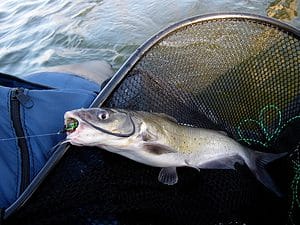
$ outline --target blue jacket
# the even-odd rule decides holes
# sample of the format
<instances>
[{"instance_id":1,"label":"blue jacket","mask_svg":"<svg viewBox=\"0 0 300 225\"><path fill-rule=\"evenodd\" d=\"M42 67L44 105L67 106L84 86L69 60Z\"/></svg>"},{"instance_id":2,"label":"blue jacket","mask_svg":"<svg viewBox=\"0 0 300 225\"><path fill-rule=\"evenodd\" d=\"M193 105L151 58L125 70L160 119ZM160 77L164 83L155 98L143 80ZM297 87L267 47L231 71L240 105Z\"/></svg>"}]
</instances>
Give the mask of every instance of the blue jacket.
<instances>
[{"instance_id":1,"label":"blue jacket","mask_svg":"<svg viewBox=\"0 0 300 225\"><path fill-rule=\"evenodd\" d=\"M53 148L57 143L65 138L65 134L57 134L63 127L64 122L63 116L66 111L83 107L88 107L92 102L100 90L100 85L75 75L65 73L43 72L26 76L26 80L4 74L0 74L0 107L1 111L0 124L0 208L7 208L16 200L40 170L52 154Z\"/></svg>"}]
</instances>

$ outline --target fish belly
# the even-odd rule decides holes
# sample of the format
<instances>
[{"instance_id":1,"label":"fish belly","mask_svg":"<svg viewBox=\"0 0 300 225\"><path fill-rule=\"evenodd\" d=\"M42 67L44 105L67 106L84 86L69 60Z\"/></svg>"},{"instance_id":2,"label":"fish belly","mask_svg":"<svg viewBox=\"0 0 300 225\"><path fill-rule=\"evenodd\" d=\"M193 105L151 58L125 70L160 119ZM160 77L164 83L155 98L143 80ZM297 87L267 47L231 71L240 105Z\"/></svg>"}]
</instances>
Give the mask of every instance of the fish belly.
<instances>
[{"instance_id":1,"label":"fish belly","mask_svg":"<svg viewBox=\"0 0 300 225\"><path fill-rule=\"evenodd\" d=\"M185 158L180 155L182 154L178 153L170 153L158 155L154 155L144 151L121 151L116 153L119 154L137 162L156 167L174 167L185 166Z\"/></svg>"}]
</instances>

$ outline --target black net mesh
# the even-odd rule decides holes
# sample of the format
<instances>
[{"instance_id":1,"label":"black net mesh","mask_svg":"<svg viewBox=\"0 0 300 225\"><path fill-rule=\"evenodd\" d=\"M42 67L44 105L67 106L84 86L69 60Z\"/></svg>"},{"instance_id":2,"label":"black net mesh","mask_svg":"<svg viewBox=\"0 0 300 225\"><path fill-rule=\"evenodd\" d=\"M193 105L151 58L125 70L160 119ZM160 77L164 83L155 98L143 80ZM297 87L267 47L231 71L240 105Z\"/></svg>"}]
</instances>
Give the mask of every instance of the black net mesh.
<instances>
[{"instance_id":1,"label":"black net mesh","mask_svg":"<svg viewBox=\"0 0 300 225\"><path fill-rule=\"evenodd\" d=\"M172 115L180 122L200 127L217 127L226 131L237 139L242 138L238 134L238 126L244 131L242 137L249 138L254 134L248 132L256 130L255 123L245 122L252 119L258 121L261 113L263 112L262 118L270 134L276 129L280 122L284 123L299 115L299 91L300 78L299 74L300 52L300 43L297 37L279 28L260 21L243 19L216 19L197 23L182 27L161 40L150 49L133 68L118 88L114 91L106 105L110 107L118 107L139 110L162 112ZM261 139L264 137L255 137Z\"/></svg>"},{"instance_id":2,"label":"black net mesh","mask_svg":"<svg viewBox=\"0 0 300 225\"><path fill-rule=\"evenodd\" d=\"M187 224L222 225L297 224L299 195L297 191L299 187L300 99L300 40L296 35L277 25L261 20L245 17L220 17L215 19L199 20L185 24L162 38L147 51L132 68L119 85L113 90L104 106L148 111L163 112L175 117L180 123L226 131L231 137L256 150L276 153L290 151L291 156L273 163L267 168L284 195L281 199L277 197L256 180L247 167L236 164L236 170L204 170L200 172L190 168L178 168L179 183L174 186L161 185L157 180L159 168L154 168L137 163L123 157L92 148L72 148L65 156L25 206L8 220L6 224Z\"/></svg>"}]
</instances>

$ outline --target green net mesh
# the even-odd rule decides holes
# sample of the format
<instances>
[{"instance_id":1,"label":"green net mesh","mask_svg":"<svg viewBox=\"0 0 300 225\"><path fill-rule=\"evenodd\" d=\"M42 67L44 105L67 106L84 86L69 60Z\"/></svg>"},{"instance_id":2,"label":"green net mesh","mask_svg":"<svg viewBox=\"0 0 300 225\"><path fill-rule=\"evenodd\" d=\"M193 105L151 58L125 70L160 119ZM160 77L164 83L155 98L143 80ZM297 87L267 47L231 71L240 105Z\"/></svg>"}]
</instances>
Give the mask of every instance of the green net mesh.
<instances>
[{"instance_id":1,"label":"green net mesh","mask_svg":"<svg viewBox=\"0 0 300 225\"><path fill-rule=\"evenodd\" d=\"M167 29L141 47L117 73L100 95L99 102L106 100L104 106L166 113L174 117L181 123L201 127L226 131L230 136L253 149L272 153L291 152L289 157L273 163L269 166L268 170L284 194L284 198L278 198L255 179L247 167L238 165L235 170L203 170L199 172L190 168L178 168L180 183L170 187L160 184L157 180L159 169L143 165L117 155L90 148L71 148L26 205L6 223L11 224L175 224L236 225L297 224L299 220L299 162L300 126L300 48L299 32L282 24L269 20L247 15L219 15L215 16L193 18L175 25Z\"/></svg>"}]
</instances>

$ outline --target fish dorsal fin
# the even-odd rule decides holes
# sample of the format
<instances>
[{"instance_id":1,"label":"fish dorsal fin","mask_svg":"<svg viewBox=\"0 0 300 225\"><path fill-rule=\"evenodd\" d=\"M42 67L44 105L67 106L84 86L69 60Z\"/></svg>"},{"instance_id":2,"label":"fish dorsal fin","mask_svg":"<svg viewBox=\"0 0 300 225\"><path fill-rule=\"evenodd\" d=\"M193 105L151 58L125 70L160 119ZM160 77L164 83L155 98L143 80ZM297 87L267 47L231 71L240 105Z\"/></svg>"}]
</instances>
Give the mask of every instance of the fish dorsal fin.
<instances>
[{"instance_id":1,"label":"fish dorsal fin","mask_svg":"<svg viewBox=\"0 0 300 225\"><path fill-rule=\"evenodd\" d=\"M223 131L219 131L217 132L225 136L228 136L227 132Z\"/></svg>"},{"instance_id":2,"label":"fish dorsal fin","mask_svg":"<svg viewBox=\"0 0 300 225\"><path fill-rule=\"evenodd\" d=\"M178 121L173 117L167 114L163 113L152 113L160 117L175 123L178 123Z\"/></svg>"}]
</instances>

